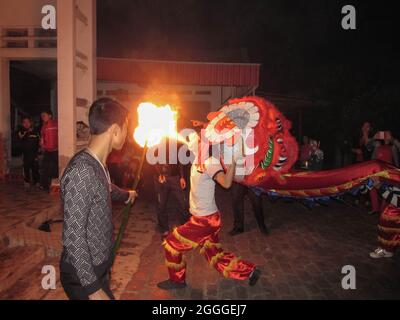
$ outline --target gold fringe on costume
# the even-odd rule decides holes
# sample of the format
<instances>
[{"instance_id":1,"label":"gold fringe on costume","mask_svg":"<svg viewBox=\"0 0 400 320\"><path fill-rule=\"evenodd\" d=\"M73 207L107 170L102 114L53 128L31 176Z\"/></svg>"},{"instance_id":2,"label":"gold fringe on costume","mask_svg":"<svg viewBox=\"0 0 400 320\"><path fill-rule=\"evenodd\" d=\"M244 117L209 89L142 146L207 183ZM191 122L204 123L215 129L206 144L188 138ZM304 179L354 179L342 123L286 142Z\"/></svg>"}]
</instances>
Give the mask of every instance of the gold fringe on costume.
<instances>
[{"instance_id":1,"label":"gold fringe on costume","mask_svg":"<svg viewBox=\"0 0 400 320\"><path fill-rule=\"evenodd\" d=\"M381 217L381 219L388 221L399 221L400 223L400 215L395 216L391 216L386 214L382 214Z\"/></svg>"},{"instance_id":2,"label":"gold fringe on costume","mask_svg":"<svg viewBox=\"0 0 400 320\"><path fill-rule=\"evenodd\" d=\"M383 244L389 246L395 246L400 245L400 238L395 240L391 240L391 241L383 239L382 237L378 237L378 241Z\"/></svg>"},{"instance_id":3,"label":"gold fringe on costume","mask_svg":"<svg viewBox=\"0 0 400 320\"><path fill-rule=\"evenodd\" d=\"M165 249L166 250L174 256L178 256L180 255L179 251L176 250L170 245L168 243L165 239L162 244L162 245Z\"/></svg>"},{"instance_id":4,"label":"gold fringe on costume","mask_svg":"<svg viewBox=\"0 0 400 320\"><path fill-rule=\"evenodd\" d=\"M213 267L214 267L214 266L218 260L220 258L224 256L224 252L221 252L213 256L210 260L210 266Z\"/></svg>"},{"instance_id":5,"label":"gold fringe on costume","mask_svg":"<svg viewBox=\"0 0 400 320\"><path fill-rule=\"evenodd\" d=\"M225 269L224 268L223 275L226 279L227 278L229 277L229 273L236 265L240 260L242 258L238 257L234 259L233 259Z\"/></svg>"},{"instance_id":6,"label":"gold fringe on costume","mask_svg":"<svg viewBox=\"0 0 400 320\"><path fill-rule=\"evenodd\" d=\"M200 254L204 254L207 248L208 249L209 249L213 247L220 248L222 247L220 243L215 243L208 240L207 239L200 250Z\"/></svg>"},{"instance_id":7,"label":"gold fringe on costume","mask_svg":"<svg viewBox=\"0 0 400 320\"><path fill-rule=\"evenodd\" d=\"M166 260L165 261L165 265L169 268L176 270L180 270L184 268L186 266L186 262L182 257L182 259L181 263L177 264L177 263L170 262Z\"/></svg>"},{"instance_id":8,"label":"gold fringe on costume","mask_svg":"<svg viewBox=\"0 0 400 320\"><path fill-rule=\"evenodd\" d=\"M184 254L198 247L210 266L210 268L214 268L223 275L224 268L228 270L224 273L226 277L238 280L247 280L255 268L255 264L237 258L234 263L230 262L237 257L232 253L224 252L218 238L221 227L220 213L217 212L208 216L197 217L193 215L190 220L183 225L176 228L168 235L165 242L163 242L164 252L170 280L176 282L181 283L185 281L186 273L186 263L181 260L184 256Z\"/></svg>"},{"instance_id":9,"label":"gold fringe on costume","mask_svg":"<svg viewBox=\"0 0 400 320\"><path fill-rule=\"evenodd\" d=\"M181 242L192 247L192 248L196 248L199 244L188 239L182 236L178 233L177 229L176 227L173 231L173 234L177 240L178 239Z\"/></svg>"},{"instance_id":10,"label":"gold fringe on costume","mask_svg":"<svg viewBox=\"0 0 400 320\"><path fill-rule=\"evenodd\" d=\"M380 225L378 225L378 229L381 231L388 233L399 233L400 235L400 226L396 228L385 227Z\"/></svg>"}]
</instances>

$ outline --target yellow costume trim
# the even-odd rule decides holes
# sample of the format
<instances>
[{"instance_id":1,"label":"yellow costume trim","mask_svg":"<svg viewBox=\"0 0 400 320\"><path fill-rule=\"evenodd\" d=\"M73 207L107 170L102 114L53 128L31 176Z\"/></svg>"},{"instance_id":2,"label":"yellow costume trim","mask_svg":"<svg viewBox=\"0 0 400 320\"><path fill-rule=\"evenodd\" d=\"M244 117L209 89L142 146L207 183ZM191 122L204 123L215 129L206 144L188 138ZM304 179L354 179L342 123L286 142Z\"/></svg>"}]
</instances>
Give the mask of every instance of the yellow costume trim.
<instances>
[{"instance_id":1,"label":"yellow costume trim","mask_svg":"<svg viewBox=\"0 0 400 320\"><path fill-rule=\"evenodd\" d=\"M338 187L332 187L328 189L330 191L328 192L335 193L339 192L339 191Z\"/></svg>"},{"instance_id":2,"label":"yellow costume trim","mask_svg":"<svg viewBox=\"0 0 400 320\"><path fill-rule=\"evenodd\" d=\"M309 191L310 195L313 195L322 196L321 190L319 189L313 189Z\"/></svg>"},{"instance_id":3,"label":"yellow costume trim","mask_svg":"<svg viewBox=\"0 0 400 320\"><path fill-rule=\"evenodd\" d=\"M181 242L192 247L192 248L196 248L199 244L188 239L182 236L178 233L177 229L176 227L173 231L173 234L177 240L178 239Z\"/></svg>"},{"instance_id":4,"label":"yellow costume trim","mask_svg":"<svg viewBox=\"0 0 400 320\"><path fill-rule=\"evenodd\" d=\"M163 247L170 253L171 253L171 255L175 256L179 256L181 253L175 249L170 245L168 243L165 239L162 244Z\"/></svg>"},{"instance_id":5,"label":"yellow costume trim","mask_svg":"<svg viewBox=\"0 0 400 320\"><path fill-rule=\"evenodd\" d=\"M224 252L221 252L217 254L212 257L210 261L210 266L213 267L215 265L219 258L220 258L224 256Z\"/></svg>"},{"instance_id":6,"label":"yellow costume trim","mask_svg":"<svg viewBox=\"0 0 400 320\"><path fill-rule=\"evenodd\" d=\"M229 263L229 264L223 271L223 276L226 278L230 277L229 276L229 272L232 271L232 270L237 264L240 260L242 258L238 257L234 259Z\"/></svg>"},{"instance_id":7,"label":"yellow costume trim","mask_svg":"<svg viewBox=\"0 0 400 320\"><path fill-rule=\"evenodd\" d=\"M389 221L399 221L400 223L400 215L394 216L392 216L385 214L381 216L381 219Z\"/></svg>"},{"instance_id":8,"label":"yellow costume trim","mask_svg":"<svg viewBox=\"0 0 400 320\"><path fill-rule=\"evenodd\" d=\"M378 240L379 242L385 244L383 245L394 246L400 245L400 239L396 240L391 240L391 241L383 239L384 238L378 237Z\"/></svg>"},{"instance_id":9,"label":"yellow costume trim","mask_svg":"<svg viewBox=\"0 0 400 320\"><path fill-rule=\"evenodd\" d=\"M291 194L291 192L290 191L282 190L277 190L271 189L272 192L274 192L284 195L290 196Z\"/></svg>"},{"instance_id":10,"label":"yellow costume trim","mask_svg":"<svg viewBox=\"0 0 400 320\"><path fill-rule=\"evenodd\" d=\"M387 178L389 179L390 177L388 170L384 170L384 171L379 172L373 175L370 176L373 176Z\"/></svg>"},{"instance_id":11,"label":"yellow costume trim","mask_svg":"<svg viewBox=\"0 0 400 320\"><path fill-rule=\"evenodd\" d=\"M200 250L200 254L204 254L207 248L208 249L209 249L213 247L220 248L222 247L220 243L215 243L208 240L206 240L204 244L203 243L203 247Z\"/></svg>"},{"instance_id":12,"label":"yellow costume trim","mask_svg":"<svg viewBox=\"0 0 400 320\"><path fill-rule=\"evenodd\" d=\"M399 233L400 235L400 226L396 228L394 228L384 227L379 225L378 228L381 231L389 233Z\"/></svg>"},{"instance_id":13,"label":"yellow costume trim","mask_svg":"<svg viewBox=\"0 0 400 320\"><path fill-rule=\"evenodd\" d=\"M298 191L294 191L293 194L296 196L309 196L309 194L308 194L303 190L296 190Z\"/></svg>"},{"instance_id":14,"label":"yellow costume trim","mask_svg":"<svg viewBox=\"0 0 400 320\"><path fill-rule=\"evenodd\" d=\"M165 265L169 268L176 270L180 270L184 268L186 266L186 262L182 257L182 259L181 263L177 264L177 263L170 262L166 260L165 261Z\"/></svg>"},{"instance_id":15,"label":"yellow costume trim","mask_svg":"<svg viewBox=\"0 0 400 320\"><path fill-rule=\"evenodd\" d=\"M269 191L277 193L281 195L288 196L306 196L323 195L327 195L334 194L339 192L346 191L356 186L368 178L373 177L380 177L389 179L390 175L388 170L384 170L349 182L344 183L344 184L332 187L328 187L319 189L292 190L284 190L270 189ZM301 173L289 174L284 174L283 177L307 176L308 172L299 172Z\"/></svg>"}]
</instances>

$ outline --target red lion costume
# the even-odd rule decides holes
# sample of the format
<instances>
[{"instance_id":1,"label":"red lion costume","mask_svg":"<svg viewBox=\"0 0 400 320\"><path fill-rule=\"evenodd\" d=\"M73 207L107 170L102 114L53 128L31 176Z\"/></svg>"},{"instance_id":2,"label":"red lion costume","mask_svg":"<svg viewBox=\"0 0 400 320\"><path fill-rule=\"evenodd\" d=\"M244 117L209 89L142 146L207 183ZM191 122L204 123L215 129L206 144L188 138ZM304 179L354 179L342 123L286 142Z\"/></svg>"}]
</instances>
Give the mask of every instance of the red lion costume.
<instances>
[{"instance_id":1,"label":"red lion costume","mask_svg":"<svg viewBox=\"0 0 400 320\"><path fill-rule=\"evenodd\" d=\"M247 130L244 141L244 176L235 178L240 183L257 188L272 195L305 199L324 198L349 191L358 190L362 187L370 184L370 177L377 176L389 183L396 184L400 183L400 170L388 164L377 161L366 162L339 169L313 172L296 172L291 169L297 159L298 153L298 144L290 132L291 124L273 104L260 97L251 96L231 100L218 111L210 113L208 117L209 122L206 128L205 137L213 144L223 143L224 148L234 150L237 143L236 137Z\"/></svg>"}]
</instances>

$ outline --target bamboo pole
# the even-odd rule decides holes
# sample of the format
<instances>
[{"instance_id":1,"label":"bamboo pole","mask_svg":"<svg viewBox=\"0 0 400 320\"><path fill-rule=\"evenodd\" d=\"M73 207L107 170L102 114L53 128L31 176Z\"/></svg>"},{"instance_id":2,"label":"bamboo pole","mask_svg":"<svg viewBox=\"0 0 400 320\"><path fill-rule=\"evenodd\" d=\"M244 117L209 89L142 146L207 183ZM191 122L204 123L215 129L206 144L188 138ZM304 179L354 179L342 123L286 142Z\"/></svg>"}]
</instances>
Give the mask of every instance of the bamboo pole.
<instances>
[{"instance_id":1,"label":"bamboo pole","mask_svg":"<svg viewBox=\"0 0 400 320\"><path fill-rule=\"evenodd\" d=\"M122 239L125 230L128 222L131 210L131 209L133 205L130 201L124 208L122 212L122 219L120 228L117 236L116 239L114 247L114 257L115 257L119 249ZM146 158L147 148L147 144L146 144L143 149L139 166L134 182L133 187L134 190L137 190L138 184L139 184L145 158Z\"/></svg>"}]
</instances>

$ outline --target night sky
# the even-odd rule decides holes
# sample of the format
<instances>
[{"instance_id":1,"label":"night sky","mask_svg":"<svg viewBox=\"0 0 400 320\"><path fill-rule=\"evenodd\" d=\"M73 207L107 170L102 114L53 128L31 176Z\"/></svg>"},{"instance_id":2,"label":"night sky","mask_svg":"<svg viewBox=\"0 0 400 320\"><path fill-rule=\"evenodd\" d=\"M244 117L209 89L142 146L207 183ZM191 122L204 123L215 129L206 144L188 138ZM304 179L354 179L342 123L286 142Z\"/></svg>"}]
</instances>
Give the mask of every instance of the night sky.
<instances>
[{"instance_id":1,"label":"night sky","mask_svg":"<svg viewBox=\"0 0 400 320\"><path fill-rule=\"evenodd\" d=\"M333 146L344 139L357 140L361 124L365 121L370 121L376 130L392 130L400 139L400 80L400 51L395 47L399 40L399 14L394 1L373 1L309 0L305 1L283 0L127 0L97 0L97 47L99 57L117 57L167 60L223 62L240 62L261 63L259 94L280 94L327 102L329 107L314 107L303 111L302 133L320 140L328 155L332 159ZM357 30L343 30L341 26L342 7L347 4L355 6L357 14ZM296 129L300 125L295 110L288 116Z\"/></svg>"},{"instance_id":2,"label":"night sky","mask_svg":"<svg viewBox=\"0 0 400 320\"><path fill-rule=\"evenodd\" d=\"M98 0L98 56L193 61L213 61L262 63L259 92L274 93L327 101L331 107L307 109L303 111L302 133L320 140L328 158L333 159L333 146L346 139L353 142L358 140L359 129L364 121L370 121L376 130L391 130L400 137L400 128L399 51L394 48L398 39L399 21L395 1L351 1L317 0L298 1L288 0L253 0L247 1L225 0L187 0L183 1L145 0L140 1L124 0ZM355 6L357 14L357 30L343 30L341 26L342 15L341 8L348 4ZM297 116L293 113L287 115L295 127L299 125Z\"/></svg>"},{"instance_id":3,"label":"night sky","mask_svg":"<svg viewBox=\"0 0 400 320\"><path fill-rule=\"evenodd\" d=\"M364 121L370 121L376 130L391 130L400 138L400 128L399 51L394 47L398 41L399 19L394 1L351 1L317 0L298 1L288 0L187 0L183 1L145 0L140 1L122 0L98 0L98 56L195 61L213 61L262 63L259 92L274 93L327 101L331 107L307 109L303 113L303 134L319 139L329 159L333 159L333 147L344 140L358 141L359 129ZM342 15L341 8L348 4L355 6L357 14L357 30L343 30L341 26ZM298 116L287 115L294 125L298 128Z\"/></svg>"},{"instance_id":4,"label":"night sky","mask_svg":"<svg viewBox=\"0 0 400 320\"><path fill-rule=\"evenodd\" d=\"M397 12L390 1L384 1L385 5L378 5L376 1L352 1L316 0L299 1L287 0L254 0L246 1L224 0L187 0L183 1L147 0L138 1L124 0L98 0L98 56L133 57L157 59L212 61L253 62L262 63L261 89L265 91L321 98L337 101L341 101L350 99L368 87L392 84L398 74L399 66L398 52L393 49L398 37L398 23ZM357 12L357 30L346 31L341 28L341 8L346 4L355 5ZM225 60L220 50L227 50Z\"/></svg>"}]
</instances>

